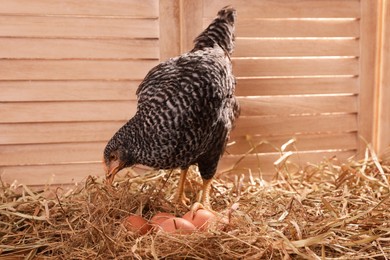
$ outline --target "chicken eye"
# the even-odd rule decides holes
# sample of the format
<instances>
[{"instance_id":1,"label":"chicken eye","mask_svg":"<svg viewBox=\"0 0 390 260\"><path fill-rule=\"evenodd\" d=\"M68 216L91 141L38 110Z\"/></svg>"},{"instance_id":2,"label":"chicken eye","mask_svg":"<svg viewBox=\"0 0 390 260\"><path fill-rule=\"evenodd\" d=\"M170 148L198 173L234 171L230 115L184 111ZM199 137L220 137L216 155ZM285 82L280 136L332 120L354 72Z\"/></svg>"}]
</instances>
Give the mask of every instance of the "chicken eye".
<instances>
[{"instance_id":1,"label":"chicken eye","mask_svg":"<svg viewBox=\"0 0 390 260\"><path fill-rule=\"evenodd\" d=\"M111 154L109 158L111 162L112 161L117 160L117 156L115 154Z\"/></svg>"}]
</instances>

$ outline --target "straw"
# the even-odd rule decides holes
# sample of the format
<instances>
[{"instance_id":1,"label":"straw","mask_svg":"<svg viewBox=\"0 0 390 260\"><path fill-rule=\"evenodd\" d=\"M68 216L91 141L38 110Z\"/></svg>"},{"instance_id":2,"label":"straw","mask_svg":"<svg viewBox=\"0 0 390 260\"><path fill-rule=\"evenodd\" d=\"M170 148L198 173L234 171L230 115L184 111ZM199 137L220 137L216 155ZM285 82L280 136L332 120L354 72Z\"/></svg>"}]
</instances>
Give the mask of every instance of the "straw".
<instances>
[{"instance_id":1,"label":"straw","mask_svg":"<svg viewBox=\"0 0 390 260\"><path fill-rule=\"evenodd\" d=\"M174 258L201 259L390 259L390 200L389 190L390 166L381 161L369 146L363 160L341 162L333 158L315 165L311 164L295 172L287 172L284 164L288 163L289 153L283 151L292 141L281 148L281 158L275 163L278 179L268 182L245 172L240 173L250 178L237 177L233 182L220 176L213 181L211 199L213 209L221 215L229 218L229 224L211 226L206 232L199 231L186 235L152 231L143 236L127 231L121 222L130 214L139 214L148 219L158 212L168 212L180 217L187 212L187 208L178 206L172 202L179 178L179 171L153 171L141 176L132 172L118 179L114 187L107 187L102 178L90 177L85 180L85 185L70 187L66 190L50 187L36 191L25 185L6 184L1 181L0 194L0 257L22 257L28 259L43 257L47 259L148 259ZM195 203L197 190L201 187L201 179L194 166L189 172L187 194Z\"/></svg>"}]
</instances>

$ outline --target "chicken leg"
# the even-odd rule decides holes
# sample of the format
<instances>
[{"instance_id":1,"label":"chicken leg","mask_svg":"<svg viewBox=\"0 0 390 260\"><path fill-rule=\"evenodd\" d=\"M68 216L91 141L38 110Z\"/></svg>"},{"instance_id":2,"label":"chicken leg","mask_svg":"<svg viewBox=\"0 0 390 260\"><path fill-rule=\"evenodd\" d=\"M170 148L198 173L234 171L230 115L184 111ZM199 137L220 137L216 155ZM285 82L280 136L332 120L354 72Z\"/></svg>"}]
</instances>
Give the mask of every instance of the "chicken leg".
<instances>
[{"instance_id":1,"label":"chicken leg","mask_svg":"<svg viewBox=\"0 0 390 260\"><path fill-rule=\"evenodd\" d=\"M204 208L208 209L209 210L213 210L211 209L210 200L210 191L211 187L212 179L203 179L202 193L200 201L200 204L202 204Z\"/></svg>"},{"instance_id":2,"label":"chicken leg","mask_svg":"<svg viewBox=\"0 0 390 260\"><path fill-rule=\"evenodd\" d=\"M187 169L181 170L181 171L178 188L176 194L176 202L179 203L183 204L184 206L189 207L190 199L186 197L185 193L184 192L186 177L188 171L188 167Z\"/></svg>"}]
</instances>

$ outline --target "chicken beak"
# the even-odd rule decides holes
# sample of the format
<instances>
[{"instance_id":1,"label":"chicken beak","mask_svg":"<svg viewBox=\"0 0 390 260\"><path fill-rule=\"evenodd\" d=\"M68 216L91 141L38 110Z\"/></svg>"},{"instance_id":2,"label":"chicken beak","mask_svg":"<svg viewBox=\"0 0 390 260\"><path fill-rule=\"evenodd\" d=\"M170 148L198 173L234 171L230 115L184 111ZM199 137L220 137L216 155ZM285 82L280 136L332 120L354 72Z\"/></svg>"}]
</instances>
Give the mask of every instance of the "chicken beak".
<instances>
[{"instance_id":1,"label":"chicken beak","mask_svg":"<svg viewBox=\"0 0 390 260\"><path fill-rule=\"evenodd\" d=\"M112 185L113 181L115 176L119 170L119 167L114 167L114 168L110 170L112 171L107 171L106 174L106 182L108 185Z\"/></svg>"},{"instance_id":2,"label":"chicken beak","mask_svg":"<svg viewBox=\"0 0 390 260\"><path fill-rule=\"evenodd\" d=\"M115 175L123 168L120 163L119 160L115 160L117 161L112 161L110 165L107 168L105 165L106 177L106 183L111 186L114 180Z\"/></svg>"}]
</instances>

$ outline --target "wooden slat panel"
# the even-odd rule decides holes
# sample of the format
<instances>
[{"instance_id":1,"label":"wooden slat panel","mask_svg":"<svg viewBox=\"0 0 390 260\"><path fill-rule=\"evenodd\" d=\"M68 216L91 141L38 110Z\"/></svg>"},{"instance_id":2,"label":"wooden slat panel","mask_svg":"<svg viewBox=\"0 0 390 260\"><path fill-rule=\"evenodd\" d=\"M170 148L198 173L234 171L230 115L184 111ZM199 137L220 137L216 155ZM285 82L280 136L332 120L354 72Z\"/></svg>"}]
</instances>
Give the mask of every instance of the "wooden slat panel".
<instances>
[{"instance_id":1,"label":"wooden slat panel","mask_svg":"<svg viewBox=\"0 0 390 260\"><path fill-rule=\"evenodd\" d=\"M372 143L374 132L374 114L376 109L375 104L375 88L376 82L377 62L376 58L377 50L377 45L376 38L377 40L378 21L379 1L361 0L361 7L362 14L361 23L361 48L359 73L360 81L359 105L360 109L358 117L359 123L359 134L365 142L360 142L359 152L361 158L363 158L367 143Z\"/></svg>"},{"instance_id":2,"label":"wooden slat panel","mask_svg":"<svg viewBox=\"0 0 390 260\"><path fill-rule=\"evenodd\" d=\"M359 56L359 41L356 39L263 39L238 38L236 41L236 47L234 53L234 57L283 57L306 56Z\"/></svg>"},{"instance_id":3,"label":"wooden slat panel","mask_svg":"<svg viewBox=\"0 0 390 260\"><path fill-rule=\"evenodd\" d=\"M55 135L59 132L52 128L53 133L49 133L45 141L43 134L36 139L24 137L20 141L16 135L17 142L37 142L64 141L81 140L81 142L75 143L46 144L34 145L5 145L1 146L2 159L0 159L4 165L21 164L25 163L29 164L40 163L52 163L65 162L59 160L70 160L67 154L71 149L77 149L78 151L74 161L90 160L97 158L96 151L104 147L109 139L122 124L122 123L106 127L104 136L97 136L99 133L93 132L93 129L85 130L78 135L74 134L72 140L65 140L64 135ZM295 147L300 151L317 150L338 149L349 150L357 148L357 137L356 133L340 133L342 134L316 135L300 135L296 136L297 141ZM252 148L251 144L255 146L263 142L263 144L257 147L252 153L257 152L262 153L277 152L284 143L293 137L281 136L274 137L258 136L250 136L250 141L246 141L248 137L241 136L233 137L229 142L237 142L227 148L228 154L243 154L247 152ZM102 141L98 143L81 143L89 141ZM26 135L33 131L30 130L25 132ZM57 152L52 155L50 154L53 150ZM96 136L98 140L91 140ZM50 158L57 158L58 162ZM72 133L66 133L68 137ZM8 138L2 136L1 139ZM61 152L66 152L65 156ZM92 147L90 151L88 147ZM293 150L292 146L289 150ZM61 151L59 155L57 151Z\"/></svg>"},{"instance_id":4,"label":"wooden slat panel","mask_svg":"<svg viewBox=\"0 0 390 260\"><path fill-rule=\"evenodd\" d=\"M360 17L360 5L359 0L338 1L326 0L297 0L281 1L267 0L246 2L241 0L233 0L229 1L219 0L206 0L203 9L204 17L213 17L216 15L217 11L228 4L237 9L241 17L266 18L291 18L334 17L338 18L349 17Z\"/></svg>"},{"instance_id":5,"label":"wooden slat panel","mask_svg":"<svg viewBox=\"0 0 390 260\"><path fill-rule=\"evenodd\" d=\"M78 121L113 120L127 121L135 112L136 106L127 101L123 102L122 101L114 102L106 101L108 102L57 102L25 103L2 103L0 106L0 119L2 123L31 122L55 122ZM330 116L315 116L293 117L242 117L238 120L234 135L238 135L239 131L242 135L249 134L283 134L283 131L287 131L286 134L297 132L340 131L352 131L356 130L356 120L355 115L334 115ZM286 125L286 129L279 129L278 124Z\"/></svg>"},{"instance_id":6,"label":"wooden slat panel","mask_svg":"<svg viewBox=\"0 0 390 260\"><path fill-rule=\"evenodd\" d=\"M0 167L2 174L2 180L11 184L15 179L20 183L32 185L53 184L71 183L84 181L88 175L97 176L104 176L104 172L101 163L87 163L83 164L49 165L20 166L4 167ZM241 163L237 165L236 170L229 173L222 173L233 166L241 156L226 156L221 161L219 165L217 175L226 174L224 175L239 173L247 173L247 169L251 168L253 173L257 176L257 171L259 167L259 162L256 156L247 156ZM318 162L325 158L329 158L336 156L340 161L344 161L356 153L353 151L346 151L344 152L329 152L311 153L305 154L299 152L299 156L296 155L292 156L290 160L294 162L299 162L304 165L307 161ZM270 155L264 155L260 156L260 166L263 173L262 176L267 180L272 179L275 175L275 171L272 163L280 157L274 154Z\"/></svg>"},{"instance_id":7,"label":"wooden slat panel","mask_svg":"<svg viewBox=\"0 0 390 260\"><path fill-rule=\"evenodd\" d=\"M0 101L81 101L114 100L136 100L136 91L141 81L0 81Z\"/></svg>"},{"instance_id":8,"label":"wooden slat panel","mask_svg":"<svg viewBox=\"0 0 390 260\"><path fill-rule=\"evenodd\" d=\"M358 59L354 58L330 58L316 59L318 58L306 59L293 58L289 59L239 59L233 60L233 71L236 77L269 76L297 76L320 75L357 75L359 71L359 66Z\"/></svg>"},{"instance_id":9,"label":"wooden slat panel","mask_svg":"<svg viewBox=\"0 0 390 260\"><path fill-rule=\"evenodd\" d=\"M357 112L357 96L264 96L266 97L248 98L238 98L241 106L241 116L254 116L277 115L309 114L330 113L342 112L349 113Z\"/></svg>"},{"instance_id":10,"label":"wooden slat panel","mask_svg":"<svg viewBox=\"0 0 390 260\"><path fill-rule=\"evenodd\" d=\"M177 56L181 53L181 28L180 24L181 20L180 6L181 0L160 0L160 5L159 9L160 11L159 15L160 41L160 60L163 61L169 58Z\"/></svg>"},{"instance_id":11,"label":"wooden slat panel","mask_svg":"<svg viewBox=\"0 0 390 260\"><path fill-rule=\"evenodd\" d=\"M83 0L82 2L78 0L69 0L65 1L61 0L41 0L37 1L23 0L2 0L2 4L0 6L0 13L15 14L34 14L38 15L43 14L49 14L53 15L57 14L62 15L108 15L125 16L148 17L158 17L158 0L145 0L141 1L137 0L117 0L113 1L105 0Z\"/></svg>"},{"instance_id":12,"label":"wooden slat panel","mask_svg":"<svg viewBox=\"0 0 390 260\"><path fill-rule=\"evenodd\" d=\"M159 59L159 51L158 40L151 39L147 40L140 40L118 39L114 40L104 39L47 39L25 38L0 38L0 58L15 59L132 59Z\"/></svg>"},{"instance_id":13,"label":"wooden slat panel","mask_svg":"<svg viewBox=\"0 0 390 260\"><path fill-rule=\"evenodd\" d=\"M181 22L181 52L187 52L191 50L194 46L193 41L202 31L202 27L203 6L209 5L202 0L181 0L182 13ZM213 16L213 17L217 14L217 10ZM220 6L221 8L227 4Z\"/></svg>"},{"instance_id":14,"label":"wooden slat panel","mask_svg":"<svg viewBox=\"0 0 390 260\"><path fill-rule=\"evenodd\" d=\"M316 133L339 132L348 132L357 131L357 118L356 114L338 114L334 115L306 116L297 116L287 117L283 116L271 117L241 117L237 120L236 127L232 132L232 136L240 136L261 134L262 135L291 135L301 133Z\"/></svg>"},{"instance_id":15,"label":"wooden slat panel","mask_svg":"<svg viewBox=\"0 0 390 260\"><path fill-rule=\"evenodd\" d=\"M31 185L60 184L66 184L82 182L86 180L89 175L96 176L104 176L104 171L101 163L86 163L84 164L77 164L55 165L46 165L24 166L0 167L0 171L2 172L2 180L7 183L11 183L16 180L20 183Z\"/></svg>"},{"instance_id":16,"label":"wooden slat panel","mask_svg":"<svg viewBox=\"0 0 390 260\"><path fill-rule=\"evenodd\" d=\"M299 151L322 150L334 149L343 150L357 150L358 137L356 132L351 133L322 134L320 135L296 135L295 137L296 141L294 145L290 145L287 150L294 150L295 148ZM250 153L267 153L278 152L283 144L293 138L291 134L290 136L243 136L232 138L228 142L236 142L228 147L226 152L229 154L244 154L251 150L254 146L258 146Z\"/></svg>"},{"instance_id":17,"label":"wooden slat panel","mask_svg":"<svg viewBox=\"0 0 390 260\"><path fill-rule=\"evenodd\" d=\"M64 17L60 17L44 16L40 17L28 16L0 16L0 36L5 37L49 37L72 38L91 38L100 37L131 38L157 38L159 34L159 27L157 19L141 19L115 18L98 18Z\"/></svg>"},{"instance_id":18,"label":"wooden slat panel","mask_svg":"<svg viewBox=\"0 0 390 260\"><path fill-rule=\"evenodd\" d=\"M57 144L44 144L24 145L26 144L18 145L2 145L0 149L1 149L0 165L4 166L21 165L48 164L58 164L80 162L96 162L101 160L103 156L103 153L106 142L97 143L79 143Z\"/></svg>"},{"instance_id":19,"label":"wooden slat panel","mask_svg":"<svg viewBox=\"0 0 390 260\"><path fill-rule=\"evenodd\" d=\"M378 131L375 142L378 153L382 155L385 153L390 154L390 134L390 104L389 100L390 96L390 1L385 1L383 6L385 15L384 18L381 52L381 70L378 102L379 108L379 113L377 116ZM386 159L390 161L389 154Z\"/></svg>"},{"instance_id":20,"label":"wooden slat panel","mask_svg":"<svg viewBox=\"0 0 390 260\"><path fill-rule=\"evenodd\" d=\"M359 37L359 20L331 20L327 21L319 20L242 20L237 25L237 37Z\"/></svg>"},{"instance_id":21,"label":"wooden slat panel","mask_svg":"<svg viewBox=\"0 0 390 260\"><path fill-rule=\"evenodd\" d=\"M113 135L127 120L123 121L90 122L77 122L55 123L24 123L0 124L0 144L34 144L45 143L94 142L107 142Z\"/></svg>"},{"instance_id":22,"label":"wooden slat panel","mask_svg":"<svg viewBox=\"0 0 390 260\"><path fill-rule=\"evenodd\" d=\"M90 79L103 80L115 79L113 80L130 79L139 80L144 78L149 70L159 62L152 60L128 60L123 61L109 60L101 61L103 60L0 60L0 80L63 80L67 79L76 80L86 80Z\"/></svg>"},{"instance_id":23,"label":"wooden slat panel","mask_svg":"<svg viewBox=\"0 0 390 260\"><path fill-rule=\"evenodd\" d=\"M250 20L243 18L237 21L236 28L236 36L239 37L359 37L359 27L360 25L359 20L352 20L348 19L344 20L289 20L267 19ZM204 19L203 24L204 29L213 19Z\"/></svg>"},{"instance_id":24,"label":"wooden slat panel","mask_svg":"<svg viewBox=\"0 0 390 260\"><path fill-rule=\"evenodd\" d=\"M130 119L136 112L136 101L111 101L89 102L76 101L78 102L36 102L0 103L0 123L7 123L30 122L51 122L84 121L104 121L102 120L112 121L117 120L117 121Z\"/></svg>"},{"instance_id":25,"label":"wooden slat panel","mask_svg":"<svg viewBox=\"0 0 390 260\"><path fill-rule=\"evenodd\" d=\"M244 174L248 173L248 169L250 169L254 176L259 176L259 171L261 168L261 171L266 180L270 180L271 178L275 176L275 169L273 163L281 156L277 154L259 154L257 155L247 155L238 163L234 169L235 169L226 174ZM299 152L293 155L289 159L289 161L294 163L299 164L303 167L309 162L314 163L319 163L325 159L328 159L333 157L337 157L340 162L345 162L349 157L355 156L356 152L354 149L350 151L330 151L308 152ZM220 162L218 167L218 171L217 175L222 174L232 168L238 161L243 156L237 155L223 157Z\"/></svg>"},{"instance_id":26,"label":"wooden slat panel","mask_svg":"<svg viewBox=\"0 0 390 260\"><path fill-rule=\"evenodd\" d=\"M313 94L321 94L358 93L358 77L317 77L313 78L272 78L250 79L238 79L236 89L236 95L241 96L275 95Z\"/></svg>"}]
</instances>

